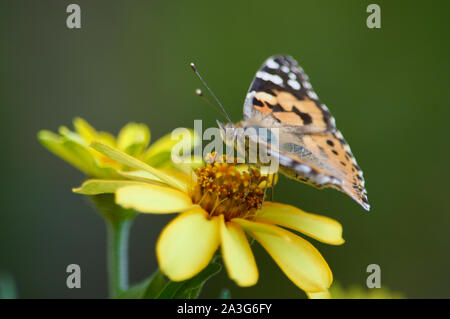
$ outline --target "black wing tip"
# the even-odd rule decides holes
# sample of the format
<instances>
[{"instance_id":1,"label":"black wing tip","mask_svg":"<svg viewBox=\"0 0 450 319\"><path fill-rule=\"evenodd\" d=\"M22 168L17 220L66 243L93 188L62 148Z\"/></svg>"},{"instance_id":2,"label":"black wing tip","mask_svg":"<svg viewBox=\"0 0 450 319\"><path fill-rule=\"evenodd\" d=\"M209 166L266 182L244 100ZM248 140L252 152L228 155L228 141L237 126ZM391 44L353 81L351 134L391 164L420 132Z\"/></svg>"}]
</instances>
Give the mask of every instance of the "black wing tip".
<instances>
[{"instance_id":1,"label":"black wing tip","mask_svg":"<svg viewBox=\"0 0 450 319\"><path fill-rule=\"evenodd\" d=\"M371 206L368 204L363 204L365 205L361 205L364 209L365 211L370 212Z\"/></svg>"},{"instance_id":2,"label":"black wing tip","mask_svg":"<svg viewBox=\"0 0 450 319\"><path fill-rule=\"evenodd\" d=\"M361 199L357 201L367 212L369 212L371 207L368 201L367 197L362 197Z\"/></svg>"},{"instance_id":3,"label":"black wing tip","mask_svg":"<svg viewBox=\"0 0 450 319\"><path fill-rule=\"evenodd\" d=\"M283 64L287 64L293 66L298 66L298 64L296 60L290 55L286 54L276 54L271 56L267 59L272 59Z\"/></svg>"}]
</instances>

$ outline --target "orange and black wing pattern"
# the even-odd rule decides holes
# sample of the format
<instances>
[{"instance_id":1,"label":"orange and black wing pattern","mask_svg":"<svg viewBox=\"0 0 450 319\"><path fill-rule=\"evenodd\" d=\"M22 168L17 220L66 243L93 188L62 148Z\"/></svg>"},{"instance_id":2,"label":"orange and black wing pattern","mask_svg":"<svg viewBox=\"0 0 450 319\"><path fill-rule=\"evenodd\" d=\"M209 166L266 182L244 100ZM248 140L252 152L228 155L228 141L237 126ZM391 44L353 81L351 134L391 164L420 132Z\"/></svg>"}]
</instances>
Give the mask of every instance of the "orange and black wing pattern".
<instances>
[{"instance_id":1,"label":"orange and black wing pattern","mask_svg":"<svg viewBox=\"0 0 450 319\"><path fill-rule=\"evenodd\" d=\"M282 127L287 130L301 134L314 133L323 133L335 131L335 122L327 107L321 103L317 95L313 90L308 77L294 59L289 56L273 56L266 60L257 72L248 92L244 104L244 120L254 120L259 121L263 120L270 123L272 127Z\"/></svg>"},{"instance_id":2,"label":"orange and black wing pattern","mask_svg":"<svg viewBox=\"0 0 450 319\"><path fill-rule=\"evenodd\" d=\"M368 201L363 174L354 157L348 144L339 130L335 132L326 134L308 134L297 136L286 134L280 136L279 152L281 157L288 157L283 161L280 157L280 170L287 176L320 188L327 187L333 187L343 192L352 198L361 205L364 209L369 210L370 206Z\"/></svg>"},{"instance_id":3,"label":"orange and black wing pattern","mask_svg":"<svg viewBox=\"0 0 450 319\"><path fill-rule=\"evenodd\" d=\"M335 121L327 107L321 103L317 95L313 90L308 77L294 59L288 56L275 56L268 58L258 71L251 85L244 104L244 117L243 126L257 126L271 129L277 127L278 143L267 142L267 147L273 155L279 157L280 171L287 176L320 188L327 187L333 187L347 194L368 211L370 208L366 194L362 172L341 132L337 130Z\"/></svg>"}]
</instances>

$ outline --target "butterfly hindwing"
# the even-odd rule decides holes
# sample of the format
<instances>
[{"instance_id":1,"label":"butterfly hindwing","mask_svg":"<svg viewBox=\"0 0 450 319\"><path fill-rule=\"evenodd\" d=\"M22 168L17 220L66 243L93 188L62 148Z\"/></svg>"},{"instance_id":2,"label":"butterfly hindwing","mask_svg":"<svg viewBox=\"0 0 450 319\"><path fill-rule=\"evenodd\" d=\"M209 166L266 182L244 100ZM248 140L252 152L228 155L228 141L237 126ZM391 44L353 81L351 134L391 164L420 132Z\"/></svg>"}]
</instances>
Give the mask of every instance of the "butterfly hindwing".
<instances>
[{"instance_id":1,"label":"butterfly hindwing","mask_svg":"<svg viewBox=\"0 0 450 319\"><path fill-rule=\"evenodd\" d=\"M244 106L244 120L252 119L270 121L273 127L283 127L284 130L300 133L318 133L333 132L335 129L335 122L328 109L325 105L321 103L317 95L313 90L308 77L294 59L288 56L273 56L266 60L256 74L247 94Z\"/></svg>"},{"instance_id":2,"label":"butterfly hindwing","mask_svg":"<svg viewBox=\"0 0 450 319\"><path fill-rule=\"evenodd\" d=\"M279 151L287 154L297 163L303 164L301 165L292 165L285 167L281 164L281 170L284 174L301 181L309 183L320 188L327 186L337 188L351 197L367 210L369 206L364 185L364 179L361 171L351 151L349 146L339 130L333 133L323 134L307 134L298 136L286 134L280 136ZM292 176L294 172L297 176ZM306 164L309 168L304 167ZM319 177L316 173L320 173Z\"/></svg>"}]
</instances>

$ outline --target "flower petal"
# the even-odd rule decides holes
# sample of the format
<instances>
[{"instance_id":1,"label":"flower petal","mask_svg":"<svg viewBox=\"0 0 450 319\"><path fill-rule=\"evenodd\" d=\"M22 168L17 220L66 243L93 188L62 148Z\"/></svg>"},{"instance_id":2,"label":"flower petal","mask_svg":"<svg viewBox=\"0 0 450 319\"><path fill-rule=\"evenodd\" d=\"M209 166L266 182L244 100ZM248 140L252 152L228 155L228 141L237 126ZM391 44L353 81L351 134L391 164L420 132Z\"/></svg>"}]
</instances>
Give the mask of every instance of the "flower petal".
<instances>
[{"instance_id":1,"label":"flower petal","mask_svg":"<svg viewBox=\"0 0 450 319\"><path fill-rule=\"evenodd\" d=\"M135 171L118 171L118 174L132 180L148 182L155 183L155 182L159 183L163 183L159 178L151 174L146 171L141 170L137 170Z\"/></svg>"},{"instance_id":2,"label":"flower petal","mask_svg":"<svg viewBox=\"0 0 450 319\"><path fill-rule=\"evenodd\" d=\"M93 176L97 176L95 161L93 156L86 147L72 140L68 140L67 138L61 137L49 131L43 130L38 133L38 139L42 145L52 152L88 175Z\"/></svg>"},{"instance_id":3,"label":"flower petal","mask_svg":"<svg viewBox=\"0 0 450 319\"><path fill-rule=\"evenodd\" d=\"M190 197L185 193L169 187L147 183L144 185L127 186L120 188L116 191L116 203L126 208L132 208L143 213L169 213L182 212L194 207L195 206L192 202Z\"/></svg>"},{"instance_id":4,"label":"flower petal","mask_svg":"<svg viewBox=\"0 0 450 319\"><path fill-rule=\"evenodd\" d=\"M165 173L160 170L156 169L137 159L117 149L103 143L97 142L93 142L91 145L92 148L114 160L124 165L126 165L139 170L143 170L148 172L157 177L169 185L173 187L181 190L186 191L185 186L179 183L176 179Z\"/></svg>"},{"instance_id":5,"label":"flower petal","mask_svg":"<svg viewBox=\"0 0 450 319\"><path fill-rule=\"evenodd\" d=\"M87 195L94 195L108 193L114 193L118 188L126 186L139 185L137 186L147 185L146 183L133 181L121 180L111 180L95 179L91 179L84 182L80 187L71 190L75 193Z\"/></svg>"},{"instance_id":6,"label":"flower petal","mask_svg":"<svg viewBox=\"0 0 450 319\"><path fill-rule=\"evenodd\" d=\"M309 299L331 299L331 296L329 291L327 289L326 291L320 292L306 292L307 295Z\"/></svg>"},{"instance_id":7,"label":"flower petal","mask_svg":"<svg viewBox=\"0 0 450 319\"><path fill-rule=\"evenodd\" d=\"M235 281L240 286L247 287L256 284L258 280L258 271L254 257L246 236L244 232L240 226L232 222L225 222L222 214L220 215L221 221L221 247L222 255L229 277Z\"/></svg>"},{"instance_id":8,"label":"flower petal","mask_svg":"<svg viewBox=\"0 0 450 319\"><path fill-rule=\"evenodd\" d=\"M202 269L208 265L219 245L220 240L219 219L216 217L210 219L207 213L202 208L197 208L185 213L181 214L173 220L164 228L157 241L156 250L158 262L161 270L173 281L180 281L188 279L199 273Z\"/></svg>"},{"instance_id":9,"label":"flower petal","mask_svg":"<svg viewBox=\"0 0 450 319\"><path fill-rule=\"evenodd\" d=\"M322 242L329 244L340 245L345 242L342 236L342 225L335 220L324 216L308 213L296 207L279 203L268 202L264 202L263 207L258 215L258 219L263 219L267 222L271 222L300 232Z\"/></svg>"},{"instance_id":10,"label":"flower petal","mask_svg":"<svg viewBox=\"0 0 450 319\"><path fill-rule=\"evenodd\" d=\"M276 226L259 222L254 222L238 218L230 220L237 223L250 233L267 251L290 280L294 282L298 287L305 291L312 292L319 292L328 289L332 282L332 273L327 263L317 249L308 242L300 237L293 234L286 230Z\"/></svg>"},{"instance_id":11,"label":"flower petal","mask_svg":"<svg viewBox=\"0 0 450 319\"><path fill-rule=\"evenodd\" d=\"M116 139L113 135L108 132L100 131L97 136L98 140L103 143L109 145L113 147L116 147Z\"/></svg>"},{"instance_id":12,"label":"flower petal","mask_svg":"<svg viewBox=\"0 0 450 319\"><path fill-rule=\"evenodd\" d=\"M148 127L144 124L133 123L129 123L121 129L118 136L117 144L117 148L124 151L124 152L133 156L136 156L142 153L148 145L150 140L150 131Z\"/></svg>"},{"instance_id":13,"label":"flower petal","mask_svg":"<svg viewBox=\"0 0 450 319\"><path fill-rule=\"evenodd\" d=\"M184 191L185 190L188 191L196 180L196 176L193 170L191 169L189 173L189 174L169 168L160 169L172 178L172 179L176 180L179 185L182 185Z\"/></svg>"},{"instance_id":14,"label":"flower petal","mask_svg":"<svg viewBox=\"0 0 450 319\"><path fill-rule=\"evenodd\" d=\"M81 136L84 141L85 141L86 145L89 145L92 141L97 139L97 133L95 129L86 121L83 119L79 117L78 117L73 120L73 124L75 129L79 136Z\"/></svg>"},{"instance_id":15,"label":"flower petal","mask_svg":"<svg viewBox=\"0 0 450 319\"><path fill-rule=\"evenodd\" d=\"M162 180L157 177L146 171L140 170L134 171L118 171L118 174L132 180L141 181L156 184L162 185L166 185ZM180 172L172 170L163 170L171 176L171 178L175 179L187 189L189 186L192 180L189 176Z\"/></svg>"}]
</instances>

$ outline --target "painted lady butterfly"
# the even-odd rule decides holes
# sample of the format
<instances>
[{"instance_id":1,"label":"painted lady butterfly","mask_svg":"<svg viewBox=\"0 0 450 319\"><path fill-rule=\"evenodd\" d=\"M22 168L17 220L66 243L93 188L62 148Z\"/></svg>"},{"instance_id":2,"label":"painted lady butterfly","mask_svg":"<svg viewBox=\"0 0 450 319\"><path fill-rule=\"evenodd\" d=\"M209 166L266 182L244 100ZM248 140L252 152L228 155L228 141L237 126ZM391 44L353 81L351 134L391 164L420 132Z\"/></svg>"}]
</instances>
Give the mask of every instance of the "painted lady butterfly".
<instances>
[{"instance_id":1,"label":"painted lady butterfly","mask_svg":"<svg viewBox=\"0 0 450 319\"><path fill-rule=\"evenodd\" d=\"M278 128L279 147L275 148L268 142L266 146L279 160L280 172L291 178L314 186L318 188L331 187L341 191L349 196L361 205L364 209L369 210L370 206L367 199L362 172L341 132L336 129L335 121L328 109L319 99L308 80L308 76L291 56L273 56L266 60L255 76L246 97L243 110L244 120L236 124L230 123L223 125L219 122L222 131L230 129L254 127Z\"/></svg>"}]
</instances>

